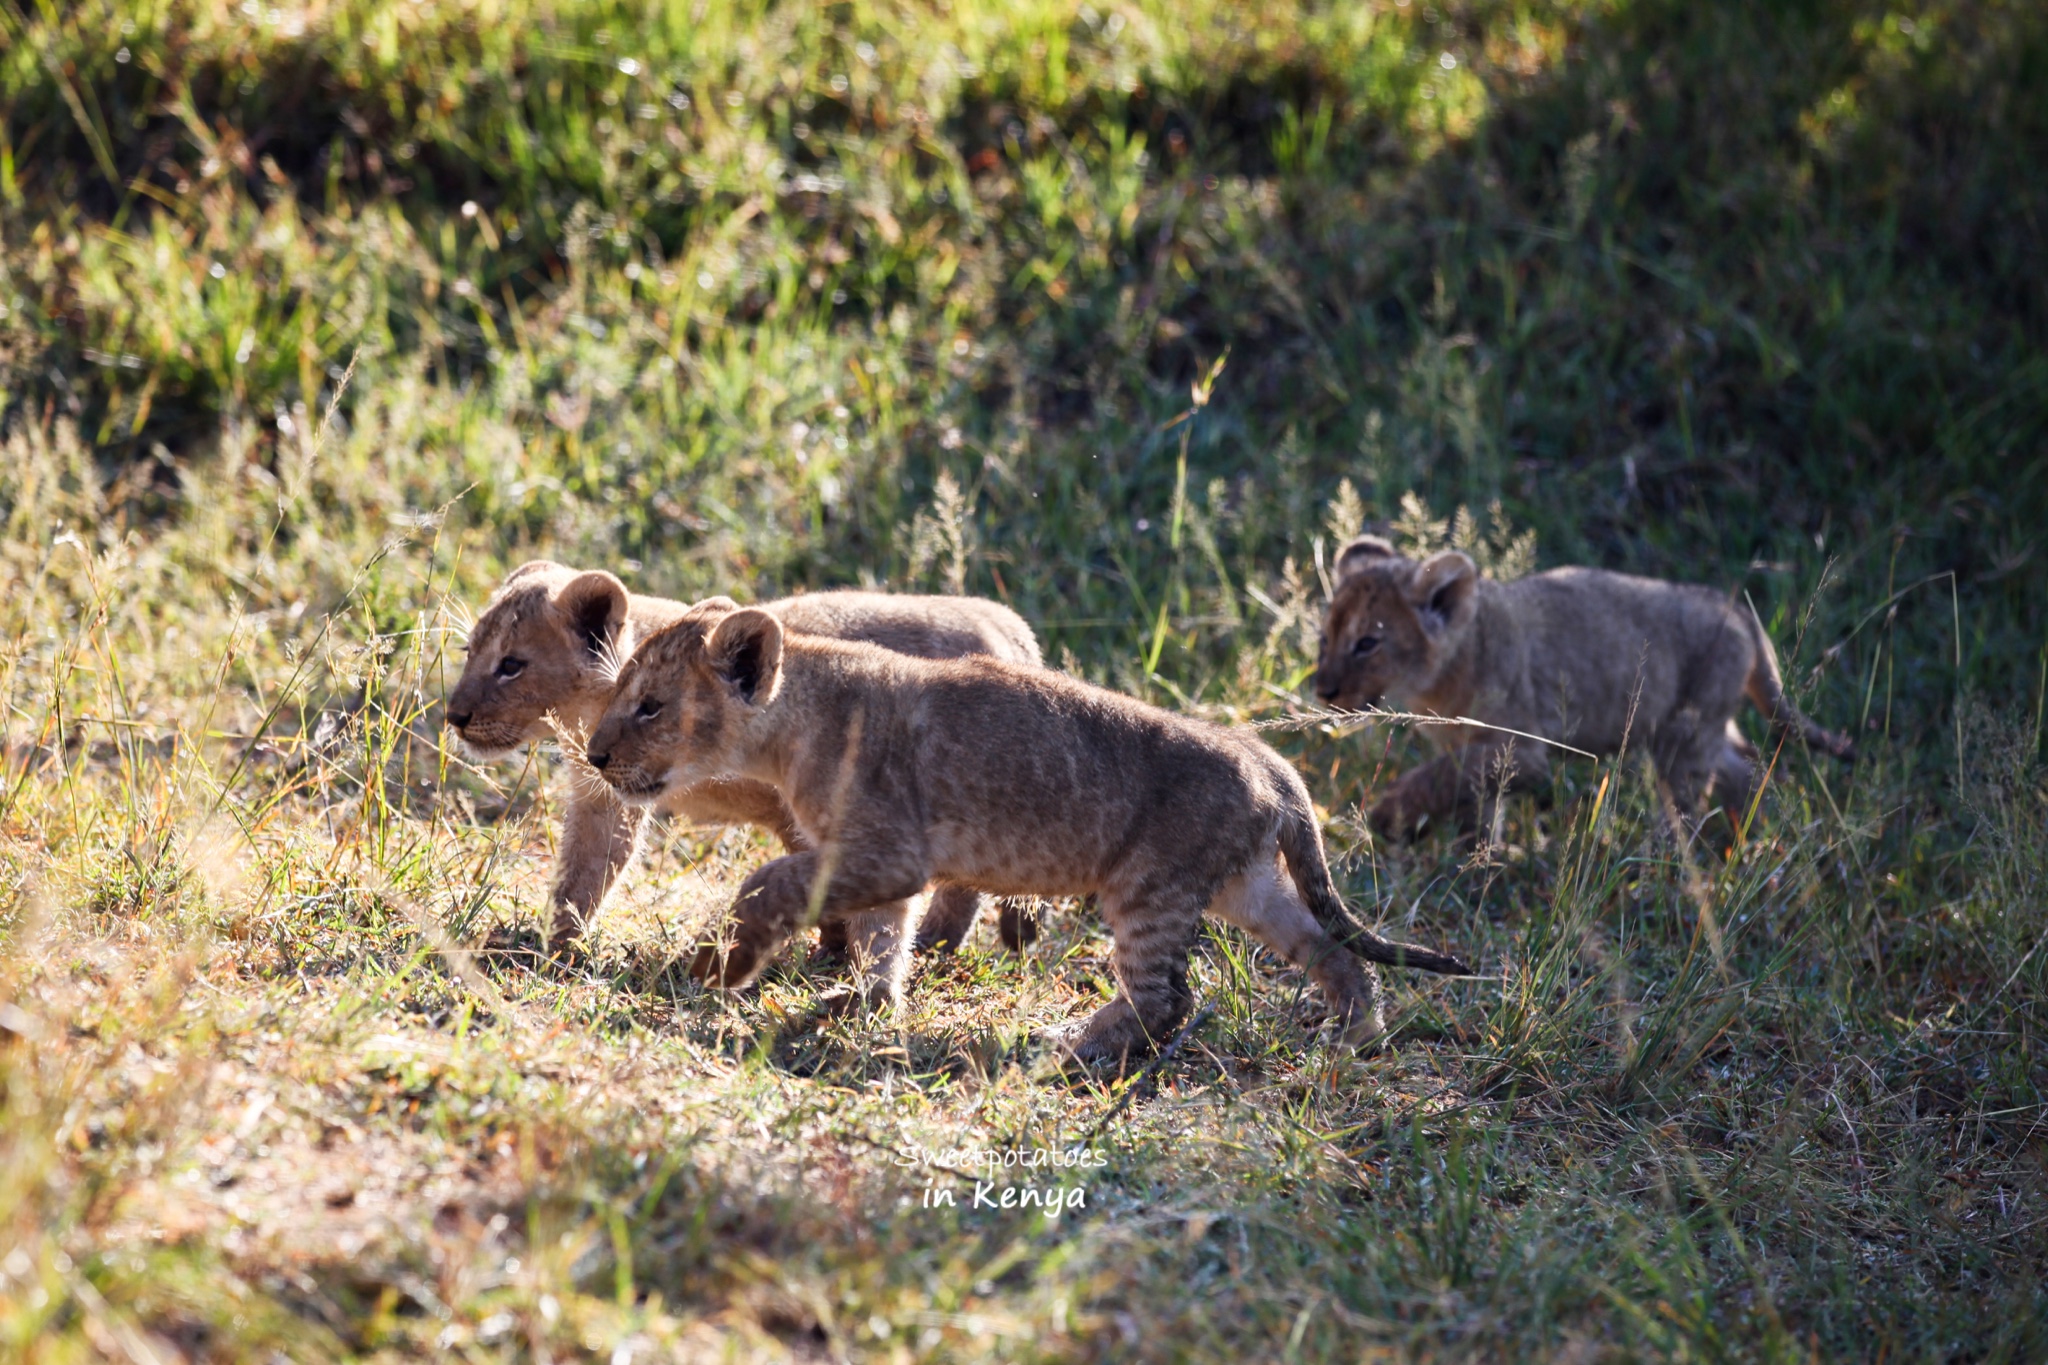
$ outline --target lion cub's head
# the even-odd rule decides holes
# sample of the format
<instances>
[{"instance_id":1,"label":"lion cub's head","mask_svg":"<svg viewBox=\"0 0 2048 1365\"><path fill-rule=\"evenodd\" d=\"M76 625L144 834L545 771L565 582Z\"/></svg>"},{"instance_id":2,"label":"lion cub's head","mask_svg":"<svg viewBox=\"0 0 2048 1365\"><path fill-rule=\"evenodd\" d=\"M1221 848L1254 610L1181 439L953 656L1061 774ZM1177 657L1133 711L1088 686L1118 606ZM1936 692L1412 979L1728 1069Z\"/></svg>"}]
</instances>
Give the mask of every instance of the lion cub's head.
<instances>
[{"instance_id":1,"label":"lion cub's head","mask_svg":"<svg viewBox=\"0 0 2048 1365\"><path fill-rule=\"evenodd\" d=\"M446 720L473 749L487 756L505 752L525 741L550 737L549 713L571 726L590 723L609 691L616 653L622 648L628 605L626 587L609 572L580 572L548 561L533 561L510 574L469 634L467 662L446 706Z\"/></svg>"},{"instance_id":2,"label":"lion cub's head","mask_svg":"<svg viewBox=\"0 0 2048 1365\"><path fill-rule=\"evenodd\" d=\"M784 629L774 617L758 609L739 609L727 598L698 603L681 620L647 637L620 672L617 685L586 747L586 760L628 801L653 802L664 792L736 772L744 765L750 728L780 690Z\"/></svg>"},{"instance_id":3,"label":"lion cub's head","mask_svg":"<svg viewBox=\"0 0 2048 1365\"><path fill-rule=\"evenodd\" d=\"M1472 625L1479 577L1473 560L1459 551L1443 551L1419 562L1400 556L1386 540L1363 535L1346 545L1336 561L1336 583L1324 622L1314 685L1317 695L1326 703L1351 709L1366 708L1388 698L1402 705L1427 692Z\"/></svg>"}]
</instances>

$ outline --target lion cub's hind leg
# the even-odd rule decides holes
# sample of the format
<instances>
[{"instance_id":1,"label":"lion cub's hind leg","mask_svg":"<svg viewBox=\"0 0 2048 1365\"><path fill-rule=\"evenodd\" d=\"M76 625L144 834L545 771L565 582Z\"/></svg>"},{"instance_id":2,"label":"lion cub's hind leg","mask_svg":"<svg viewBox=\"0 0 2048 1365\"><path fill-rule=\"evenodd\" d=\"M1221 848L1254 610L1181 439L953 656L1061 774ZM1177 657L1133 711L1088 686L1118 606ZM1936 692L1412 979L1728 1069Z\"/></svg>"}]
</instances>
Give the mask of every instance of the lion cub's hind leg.
<instances>
[{"instance_id":1,"label":"lion cub's hind leg","mask_svg":"<svg viewBox=\"0 0 2048 1365\"><path fill-rule=\"evenodd\" d=\"M844 925L846 949L854 986L828 999L828 1010L846 1012L857 1006L891 1012L900 1005L911 961L911 949L927 898L921 895L846 914L839 922Z\"/></svg>"},{"instance_id":2,"label":"lion cub's hind leg","mask_svg":"<svg viewBox=\"0 0 2048 1365\"><path fill-rule=\"evenodd\" d=\"M1739 829L1748 818L1762 779L1760 753L1743 735L1732 717L1727 723L1723 744L1717 757L1709 797L1723 808L1732 824Z\"/></svg>"},{"instance_id":3,"label":"lion cub's hind leg","mask_svg":"<svg viewBox=\"0 0 2048 1365\"><path fill-rule=\"evenodd\" d=\"M1099 901L1113 936L1117 994L1082 1024L1059 1038L1062 1049L1083 1063L1115 1062L1165 1046L1193 1003L1187 980L1188 961L1201 913L1210 896L1208 889L1163 877L1136 879L1131 884L1102 890Z\"/></svg>"},{"instance_id":4,"label":"lion cub's hind leg","mask_svg":"<svg viewBox=\"0 0 2048 1365\"><path fill-rule=\"evenodd\" d=\"M983 896L973 888L946 882L934 889L929 908L919 925L915 947L917 951L953 952L963 944L980 914ZM1029 897L1000 897L998 901L1000 942L1011 952L1020 952L1040 935L1036 907Z\"/></svg>"},{"instance_id":5,"label":"lion cub's hind leg","mask_svg":"<svg viewBox=\"0 0 2048 1365\"><path fill-rule=\"evenodd\" d=\"M1335 1037L1346 1046L1364 1048L1378 1041L1385 1029L1377 971L1329 937L1281 874L1270 853L1247 872L1227 883L1209 908L1213 915L1245 930L1269 949L1306 970L1324 998Z\"/></svg>"},{"instance_id":6,"label":"lion cub's hind leg","mask_svg":"<svg viewBox=\"0 0 2048 1365\"><path fill-rule=\"evenodd\" d=\"M999 902L999 937L1005 948L1013 952L1020 952L1040 936L1041 928L1039 907L1031 897L1003 897Z\"/></svg>"},{"instance_id":7,"label":"lion cub's hind leg","mask_svg":"<svg viewBox=\"0 0 2048 1365\"><path fill-rule=\"evenodd\" d=\"M1735 742L1753 754L1755 749L1729 731L1732 721L1715 724L1702 721L1697 715L1684 715L1685 725L1669 727L1651 749L1658 776L1667 792L1679 824L1672 832L1683 844L1701 837L1707 823L1711 801L1723 807L1732 822L1739 823L1746 812L1746 798L1756 781ZM1730 790L1722 790L1726 777L1740 782Z\"/></svg>"},{"instance_id":8,"label":"lion cub's hind leg","mask_svg":"<svg viewBox=\"0 0 2048 1365\"><path fill-rule=\"evenodd\" d=\"M918 924L915 947L919 950L954 951L963 944L979 916L981 905L981 894L973 888L954 883L942 883L933 890L928 909Z\"/></svg>"}]
</instances>

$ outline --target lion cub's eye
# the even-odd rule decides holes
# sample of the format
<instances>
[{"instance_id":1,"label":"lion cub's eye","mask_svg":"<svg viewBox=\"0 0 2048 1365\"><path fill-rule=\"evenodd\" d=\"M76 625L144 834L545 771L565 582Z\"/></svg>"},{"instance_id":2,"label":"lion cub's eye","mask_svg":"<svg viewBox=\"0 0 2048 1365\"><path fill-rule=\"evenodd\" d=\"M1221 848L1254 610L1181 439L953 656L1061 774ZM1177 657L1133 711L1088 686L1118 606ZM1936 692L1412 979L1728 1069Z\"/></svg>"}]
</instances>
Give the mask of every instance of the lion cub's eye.
<instances>
[{"instance_id":1,"label":"lion cub's eye","mask_svg":"<svg viewBox=\"0 0 2048 1365\"><path fill-rule=\"evenodd\" d=\"M496 676L505 679L513 679L520 675L526 666L524 661L516 657L508 656L501 660L496 669Z\"/></svg>"},{"instance_id":2,"label":"lion cub's eye","mask_svg":"<svg viewBox=\"0 0 2048 1365\"><path fill-rule=\"evenodd\" d=\"M1380 641L1379 637L1369 635L1360 637L1355 641L1351 651L1353 656L1362 658L1368 656L1378 648Z\"/></svg>"},{"instance_id":3,"label":"lion cub's eye","mask_svg":"<svg viewBox=\"0 0 2048 1365\"><path fill-rule=\"evenodd\" d=\"M644 720L653 719L663 710L661 701L649 698L643 701L637 709L636 714L637 718Z\"/></svg>"}]
</instances>

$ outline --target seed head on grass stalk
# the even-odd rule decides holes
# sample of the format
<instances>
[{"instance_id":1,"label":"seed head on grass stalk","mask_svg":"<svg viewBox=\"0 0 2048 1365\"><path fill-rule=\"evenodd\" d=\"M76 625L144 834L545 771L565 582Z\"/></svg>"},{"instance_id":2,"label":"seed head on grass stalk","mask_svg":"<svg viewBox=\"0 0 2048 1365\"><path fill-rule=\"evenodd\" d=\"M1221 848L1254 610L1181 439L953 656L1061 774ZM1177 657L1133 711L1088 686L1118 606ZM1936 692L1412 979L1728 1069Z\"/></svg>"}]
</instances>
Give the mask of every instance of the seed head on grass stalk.
<instances>
[{"instance_id":1,"label":"seed head on grass stalk","mask_svg":"<svg viewBox=\"0 0 2048 1365\"><path fill-rule=\"evenodd\" d=\"M1159 682L1158 665L1170 629L1172 606L1177 601L1185 603L1187 592L1185 567L1181 553L1183 534L1188 515L1186 487L1188 458L1194 420L1209 405L1216 383L1228 360L1228 349L1214 359L1203 377L1190 384L1191 406L1160 428L1164 431L1179 427L1180 434L1168 540L1172 556L1169 583L1161 597L1145 659L1143 673L1147 682Z\"/></svg>"},{"instance_id":2,"label":"seed head on grass stalk","mask_svg":"<svg viewBox=\"0 0 2048 1365\"><path fill-rule=\"evenodd\" d=\"M967 589L968 565L977 543L968 497L951 470L940 470L935 480L932 507L919 510L914 516L911 530L910 565L912 577L921 577L934 567L941 569L946 593L963 596Z\"/></svg>"}]
</instances>

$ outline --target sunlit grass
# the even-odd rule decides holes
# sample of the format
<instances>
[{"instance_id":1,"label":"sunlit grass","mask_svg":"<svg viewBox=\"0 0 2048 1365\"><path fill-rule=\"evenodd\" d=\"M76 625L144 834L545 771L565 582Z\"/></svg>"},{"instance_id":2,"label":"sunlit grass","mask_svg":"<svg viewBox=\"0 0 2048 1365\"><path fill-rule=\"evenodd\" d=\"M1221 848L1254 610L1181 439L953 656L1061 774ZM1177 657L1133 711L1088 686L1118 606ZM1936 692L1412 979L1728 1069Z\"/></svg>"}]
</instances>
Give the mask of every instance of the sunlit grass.
<instances>
[{"instance_id":1,"label":"sunlit grass","mask_svg":"<svg viewBox=\"0 0 2048 1365\"><path fill-rule=\"evenodd\" d=\"M16 510L75 529L43 549L15 613L7 851L15 895L6 994L9 1218L28 1265L0 1290L15 1343L122 1340L251 1357L288 1338L295 1352L588 1349L653 1351L907 1348L993 1358L1115 1351L1131 1331L1218 1356L1277 1342L1336 1357L1371 1339L1405 1350L1572 1351L1576 1340L1686 1355L1715 1340L1766 1353L1881 1311L1895 1338L1975 1331L1964 1300L1913 1287L1940 1268L2033 1318L2030 1125L2039 1112L2023 1021L2044 981L2040 955L2031 727L1973 711L1970 798L1993 861L1926 924L1903 925L1868 898L1917 861L1882 816L1903 795L1881 759L1829 802L1789 755L1749 841L1724 864L1675 851L1643 773L1626 763L1567 771L1550 809L1518 806L1496 859L1372 848L1335 829L1355 904L1484 962L1488 982L1392 979L1397 1045L1374 1058L1338 1055L1317 1039L1304 982L1223 930L1197 954L1196 991L1210 1010L1192 1046L1130 1104L1112 1079L1064 1081L1037 1065L1032 1034L1087 1010L1108 986L1105 931L1073 905L1022 960L981 941L959 958L925 964L899 1020L827 1021L815 1007L834 975L798 954L750 997L717 999L686 983L679 961L763 846L755 836L672 834L606 911L589 966L565 971L467 951L495 925L531 929L543 899L550 805L544 761L471 770L434 731L477 538L429 523L335 540L279 516L273 490L212 468L195 474L186 515L130 548L65 444L17 441ZM971 1201L974 1179L902 1163L917 1149L1102 1145L1083 1213L924 1207L935 1181ZM1303 637L1250 614L1228 637L1240 668L1202 691L1250 714L1282 706L1264 682L1299 674ZM1380 741L1289 739L1312 773L1371 761ZM242 607L243 581L262 572L278 600L333 593L320 613ZM1827 1265L1860 1263L1865 1289L1839 1289Z\"/></svg>"}]
</instances>

